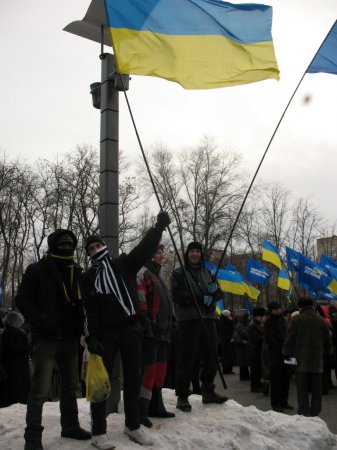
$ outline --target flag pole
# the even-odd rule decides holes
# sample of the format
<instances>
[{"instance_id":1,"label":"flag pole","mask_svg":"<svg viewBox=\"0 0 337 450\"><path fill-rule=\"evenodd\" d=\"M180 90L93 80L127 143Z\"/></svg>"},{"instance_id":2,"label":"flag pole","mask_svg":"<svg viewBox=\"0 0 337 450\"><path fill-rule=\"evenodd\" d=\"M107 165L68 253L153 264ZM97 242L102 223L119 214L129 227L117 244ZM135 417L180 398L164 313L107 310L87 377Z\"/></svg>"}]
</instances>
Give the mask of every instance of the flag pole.
<instances>
[{"instance_id":1,"label":"flag pole","mask_svg":"<svg viewBox=\"0 0 337 450\"><path fill-rule=\"evenodd\" d=\"M235 229L244 207L249 194L261 167L264 160L267 154L271 144L286 113L306 74L310 66L329 36L337 21L336 20L329 31L319 48L315 54L307 68L304 72L301 78L289 100L284 111L283 112L269 141L255 172L241 205L236 218L232 227L224 249L222 253L216 270L214 274L214 279L216 279L221 265L228 248L229 243L233 235Z\"/></svg>"}]
</instances>

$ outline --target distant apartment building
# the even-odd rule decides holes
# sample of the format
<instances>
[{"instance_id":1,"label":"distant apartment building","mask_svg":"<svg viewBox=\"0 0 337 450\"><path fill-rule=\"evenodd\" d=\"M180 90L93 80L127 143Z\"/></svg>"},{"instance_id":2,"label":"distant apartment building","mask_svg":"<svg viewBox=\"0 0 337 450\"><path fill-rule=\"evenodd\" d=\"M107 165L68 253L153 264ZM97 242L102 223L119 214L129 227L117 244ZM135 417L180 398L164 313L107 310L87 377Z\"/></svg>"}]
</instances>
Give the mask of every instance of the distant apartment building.
<instances>
[{"instance_id":1,"label":"distant apartment building","mask_svg":"<svg viewBox=\"0 0 337 450\"><path fill-rule=\"evenodd\" d=\"M334 236L323 238L321 238L317 239L317 251L318 261L319 261L322 254L324 253L333 259L337 259L337 236L333 235Z\"/></svg>"}]
</instances>

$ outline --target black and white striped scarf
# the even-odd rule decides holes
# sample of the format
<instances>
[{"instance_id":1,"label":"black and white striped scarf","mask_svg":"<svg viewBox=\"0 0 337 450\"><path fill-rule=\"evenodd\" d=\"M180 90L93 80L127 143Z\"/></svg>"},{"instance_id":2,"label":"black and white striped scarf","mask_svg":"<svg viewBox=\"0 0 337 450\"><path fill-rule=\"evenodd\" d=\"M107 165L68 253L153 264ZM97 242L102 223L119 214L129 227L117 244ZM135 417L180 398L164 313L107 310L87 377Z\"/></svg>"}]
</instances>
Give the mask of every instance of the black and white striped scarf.
<instances>
[{"instance_id":1,"label":"black and white striped scarf","mask_svg":"<svg viewBox=\"0 0 337 450\"><path fill-rule=\"evenodd\" d=\"M93 265L96 269L95 290L98 294L113 294L116 298L125 312L128 316L135 315L136 313L129 293L122 277L114 272L108 252L106 245L96 253L90 257Z\"/></svg>"}]
</instances>

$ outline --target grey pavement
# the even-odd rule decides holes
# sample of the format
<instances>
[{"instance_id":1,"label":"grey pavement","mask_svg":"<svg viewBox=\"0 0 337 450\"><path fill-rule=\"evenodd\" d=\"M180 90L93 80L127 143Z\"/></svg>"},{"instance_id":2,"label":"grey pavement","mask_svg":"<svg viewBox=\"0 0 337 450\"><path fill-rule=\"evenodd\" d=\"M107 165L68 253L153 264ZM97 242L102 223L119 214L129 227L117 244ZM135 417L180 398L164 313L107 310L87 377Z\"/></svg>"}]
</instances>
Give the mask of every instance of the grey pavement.
<instances>
[{"instance_id":1,"label":"grey pavement","mask_svg":"<svg viewBox=\"0 0 337 450\"><path fill-rule=\"evenodd\" d=\"M238 366L233 368L235 374L224 376L228 389L224 390L222 384L219 374L217 374L216 381L216 391L229 397L243 406L248 406L253 405L260 410L267 411L271 409L270 401L270 397L260 393L250 393L250 381L239 381L239 370ZM322 411L320 415L321 419L325 421L330 431L337 434L337 388L329 390L329 394L322 396ZM297 414L297 409L296 390L294 378L291 376L289 394L289 404L293 405L295 410L285 412L286 414L291 415ZM333 374L333 384L337 387L337 382L335 377Z\"/></svg>"}]
</instances>

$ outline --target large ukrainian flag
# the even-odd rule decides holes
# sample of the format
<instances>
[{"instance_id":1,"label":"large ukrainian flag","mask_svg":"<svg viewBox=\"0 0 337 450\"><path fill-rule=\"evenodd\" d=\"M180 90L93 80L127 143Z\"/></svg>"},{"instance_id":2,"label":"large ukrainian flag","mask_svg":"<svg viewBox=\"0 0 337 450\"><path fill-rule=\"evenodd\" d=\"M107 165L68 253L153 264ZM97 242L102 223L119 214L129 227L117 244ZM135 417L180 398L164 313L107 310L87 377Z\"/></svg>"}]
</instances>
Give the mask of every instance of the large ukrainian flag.
<instances>
[{"instance_id":1,"label":"large ukrainian flag","mask_svg":"<svg viewBox=\"0 0 337 450\"><path fill-rule=\"evenodd\" d=\"M259 4L242 4L236 5L218 0L105 0L106 9L117 66L119 73L155 76L177 82L187 89L204 89L245 84L267 79L279 79L279 72L275 56L271 34L272 16L272 7Z\"/></svg>"},{"instance_id":2,"label":"large ukrainian flag","mask_svg":"<svg viewBox=\"0 0 337 450\"><path fill-rule=\"evenodd\" d=\"M280 257L279 250L272 244L268 241L264 239L262 246L262 260L267 261L273 264L280 269L282 268L281 258Z\"/></svg>"}]
</instances>

